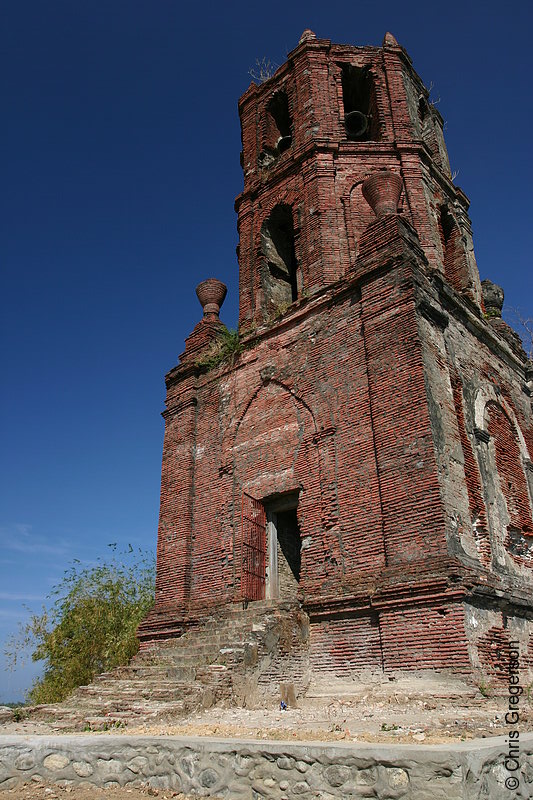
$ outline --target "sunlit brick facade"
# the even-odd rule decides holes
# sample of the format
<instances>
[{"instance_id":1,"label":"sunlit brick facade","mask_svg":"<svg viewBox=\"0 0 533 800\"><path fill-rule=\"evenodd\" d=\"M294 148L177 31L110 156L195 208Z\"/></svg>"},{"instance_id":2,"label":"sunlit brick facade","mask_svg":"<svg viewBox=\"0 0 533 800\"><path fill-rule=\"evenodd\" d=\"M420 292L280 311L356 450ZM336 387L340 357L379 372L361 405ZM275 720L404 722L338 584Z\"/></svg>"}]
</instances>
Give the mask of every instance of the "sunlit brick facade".
<instances>
[{"instance_id":1,"label":"sunlit brick facade","mask_svg":"<svg viewBox=\"0 0 533 800\"><path fill-rule=\"evenodd\" d=\"M519 640L524 667L532 666L533 491L532 369L516 337L500 318L501 296L492 284L481 285L473 252L467 197L452 183L441 120L404 50L389 33L380 47L337 46L306 31L285 64L264 84L251 85L238 104L242 127L244 189L236 202L239 236L239 344L223 339L217 311L226 291L217 281L206 281L198 291L205 313L188 340L178 365L168 373L155 607L139 629L143 646L178 635L220 606L263 599L295 604L309 616L309 665L338 675L360 670L443 669L499 674L509 642Z\"/></svg>"}]
</instances>

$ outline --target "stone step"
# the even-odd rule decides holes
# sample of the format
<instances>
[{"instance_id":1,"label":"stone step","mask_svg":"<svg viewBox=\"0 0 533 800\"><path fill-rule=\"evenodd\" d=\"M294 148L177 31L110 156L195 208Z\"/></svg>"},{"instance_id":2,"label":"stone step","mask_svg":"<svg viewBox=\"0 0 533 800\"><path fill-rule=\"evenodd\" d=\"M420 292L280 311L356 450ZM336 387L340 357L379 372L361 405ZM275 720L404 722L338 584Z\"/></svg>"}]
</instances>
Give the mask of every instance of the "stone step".
<instances>
[{"instance_id":1,"label":"stone step","mask_svg":"<svg viewBox=\"0 0 533 800\"><path fill-rule=\"evenodd\" d=\"M77 721L81 719L86 719L91 716L106 716L122 714L124 718L133 718L142 717L158 713L177 714L182 714L199 706L201 702L200 696L193 702L186 702L174 699L168 700L164 702L142 704L138 703L124 704L126 703L106 704L99 703L88 704L77 711L75 715L67 715L67 718Z\"/></svg>"},{"instance_id":2,"label":"stone step","mask_svg":"<svg viewBox=\"0 0 533 800\"><path fill-rule=\"evenodd\" d=\"M234 635L220 636L210 638L198 637L190 641L182 641L181 643L167 647L162 655L166 660L170 660L184 652L202 652L215 651L229 642L237 644L246 642L250 639L255 639L256 637L253 632L248 632L247 635L238 636Z\"/></svg>"},{"instance_id":3,"label":"stone step","mask_svg":"<svg viewBox=\"0 0 533 800\"><path fill-rule=\"evenodd\" d=\"M134 673L141 677L147 677L154 676L154 678L159 677L172 662L166 663L162 662L156 665L147 665L133 661L128 665L117 667L110 675ZM105 679L106 676L97 676L98 680Z\"/></svg>"},{"instance_id":4,"label":"stone step","mask_svg":"<svg viewBox=\"0 0 533 800\"><path fill-rule=\"evenodd\" d=\"M210 637L203 635L198 635L193 639L188 640L184 638L168 644L159 651L158 665L169 662L186 653L212 653L229 642L242 645L248 642L256 642L260 637L261 631L246 630L248 631L241 631L238 635L229 631L222 635ZM154 651L143 651L133 659L132 665L148 668L155 665L151 663L154 658Z\"/></svg>"},{"instance_id":5,"label":"stone step","mask_svg":"<svg viewBox=\"0 0 533 800\"><path fill-rule=\"evenodd\" d=\"M118 695L114 692L110 692L107 694L98 693L85 695L80 702L80 707L86 708L97 705L103 707L108 705L123 706L129 706L144 702L148 703L171 702L188 699L199 696L204 692L200 687L197 691L190 691L185 693L180 690L160 692L155 692L149 695L137 692L129 694L125 693Z\"/></svg>"},{"instance_id":6,"label":"stone step","mask_svg":"<svg viewBox=\"0 0 533 800\"><path fill-rule=\"evenodd\" d=\"M141 714L146 711L176 709L195 704L197 700L201 698L203 692L199 692L186 698L169 698L157 701L152 701L141 698L133 698L129 699L121 698L110 698L106 699L88 698L74 710L74 715L93 713L97 709L105 713L116 712L132 712Z\"/></svg>"},{"instance_id":7,"label":"stone step","mask_svg":"<svg viewBox=\"0 0 533 800\"><path fill-rule=\"evenodd\" d=\"M244 648L229 648L228 647L217 650L210 658L205 654L197 654L195 653L185 654L178 660L168 667L170 669L198 665L204 666L217 661L222 662L229 658L241 657L244 653Z\"/></svg>"},{"instance_id":8,"label":"stone step","mask_svg":"<svg viewBox=\"0 0 533 800\"><path fill-rule=\"evenodd\" d=\"M95 729L108 729L113 726L127 724L128 720L149 720L179 717L196 708L229 699L232 695L234 674L245 669L245 658L250 649L257 654L253 664L271 652L264 640L266 631L271 630L275 633L283 619L294 622L293 612L294 606L279 609L266 602L244 610L240 603L225 610L224 615L208 617L203 626L187 632L181 637L137 654L129 664L99 676L89 685L78 689L63 705L43 707L39 714L54 722L61 730L83 730L87 725Z\"/></svg>"},{"instance_id":9,"label":"stone step","mask_svg":"<svg viewBox=\"0 0 533 800\"><path fill-rule=\"evenodd\" d=\"M214 678L221 677L228 675L228 669L227 665L221 664L211 664L202 667L198 667L197 671L197 675L201 675L206 674L210 675Z\"/></svg>"},{"instance_id":10,"label":"stone step","mask_svg":"<svg viewBox=\"0 0 533 800\"><path fill-rule=\"evenodd\" d=\"M171 661L182 653L192 650L206 651L207 650L216 650L226 642L231 641L238 641L238 638L233 636L218 636L211 639L204 639L204 637L199 637L186 641L179 641L168 646L165 649L161 654L163 662ZM134 664L142 664L142 661L135 661Z\"/></svg>"},{"instance_id":11,"label":"stone step","mask_svg":"<svg viewBox=\"0 0 533 800\"><path fill-rule=\"evenodd\" d=\"M85 686L79 687L76 691L76 696L85 694L88 690L97 691L112 687L113 689L118 691L132 689L142 685L147 689L166 688L177 688L181 687L185 688L189 681L180 681L175 679L167 678L159 680L155 679L145 680L147 679L135 679L129 678L117 677L115 678L110 678L106 681L102 681Z\"/></svg>"},{"instance_id":12,"label":"stone step","mask_svg":"<svg viewBox=\"0 0 533 800\"><path fill-rule=\"evenodd\" d=\"M79 718L78 722L82 722L96 729L103 728L109 728L115 723L127 724L129 720L142 718L143 720L150 721L164 717L177 717L182 716L191 710L184 705L173 703L150 708L132 709L123 712L117 711L111 711L107 713L93 714L89 713Z\"/></svg>"},{"instance_id":13,"label":"stone step","mask_svg":"<svg viewBox=\"0 0 533 800\"><path fill-rule=\"evenodd\" d=\"M205 637L212 636L219 637L229 633L237 635L246 633L273 623L281 618L279 615L273 616L271 618L254 616L253 618L243 619L236 618L232 620L218 618L214 618L206 621L201 629L187 632L180 637L172 641L172 645L162 645L162 647L171 646L180 646L181 644L194 639L199 634ZM152 650L146 650L142 654L148 654Z\"/></svg>"},{"instance_id":14,"label":"stone step","mask_svg":"<svg viewBox=\"0 0 533 800\"><path fill-rule=\"evenodd\" d=\"M119 684L100 685L96 687L87 687L85 691L75 695L77 700L83 700L84 697L92 697L96 696L103 697L109 696L140 697L146 696L151 697L161 693L178 692L185 696L194 691L195 682L190 682L186 683L177 681L175 685L161 687L153 686L147 687L141 682L135 685L125 687Z\"/></svg>"},{"instance_id":15,"label":"stone step","mask_svg":"<svg viewBox=\"0 0 533 800\"><path fill-rule=\"evenodd\" d=\"M85 696L97 694L103 696L107 694L139 694L141 689L148 693L156 691L181 691L186 694L194 689L194 681L181 681L167 682L163 685L152 684L147 686L143 681L134 682L110 681L108 683L92 684L88 686L79 688L73 695L77 700Z\"/></svg>"}]
</instances>

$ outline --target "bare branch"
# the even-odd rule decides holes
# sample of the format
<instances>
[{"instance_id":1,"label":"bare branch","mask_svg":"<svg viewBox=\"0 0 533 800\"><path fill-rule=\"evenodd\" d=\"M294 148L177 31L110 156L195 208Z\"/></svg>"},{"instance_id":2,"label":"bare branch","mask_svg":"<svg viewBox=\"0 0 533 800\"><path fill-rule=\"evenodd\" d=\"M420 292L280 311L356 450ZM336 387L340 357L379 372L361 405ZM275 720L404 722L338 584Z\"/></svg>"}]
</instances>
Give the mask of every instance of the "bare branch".
<instances>
[{"instance_id":1,"label":"bare branch","mask_svg":"<svg viewBox=\"0 0 533 800\"><path fill-rule=\"evenodd\" d=\"M256 59L254 66L249 69L249 74L252 78L254 80L261 84L270 78L278 68L278 65L268 59L265 56L261 59Z\"/></svg>"},{"instance_id":2,"label":"bare branch","mask_svg":"<svg viewBox=\"0 0 533 800\"><path fill-rule=\"evenodd\" d=\"M524 349L529 359L533 361L533 315L526 315L521 309L513 308L509 308L506 313L510 323L520 336L522 340Z\"/></svg>"}]
</instances>

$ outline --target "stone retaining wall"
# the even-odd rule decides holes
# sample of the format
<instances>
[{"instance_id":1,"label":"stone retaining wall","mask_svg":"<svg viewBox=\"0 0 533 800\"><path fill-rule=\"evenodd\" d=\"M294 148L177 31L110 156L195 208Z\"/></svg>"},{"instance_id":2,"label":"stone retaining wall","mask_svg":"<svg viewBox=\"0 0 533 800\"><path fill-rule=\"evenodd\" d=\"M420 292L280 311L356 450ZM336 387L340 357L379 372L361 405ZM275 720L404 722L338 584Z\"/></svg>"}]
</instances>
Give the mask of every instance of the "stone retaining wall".
<instances>
[{"instance_id":1,"label":"stone retaining wall","mask_svg":"<svg viewBox=\"0 0 533 800\"><path fill-rule=\"evenodd\" d=\"M533 796L533 734L525 734L520 741L520 771L508 772L504 763L508 745L503 737L444 745L390 745L386 744L274 742L201 738L94 735L66 736L0 736L0 792L36 777L62 785L133 786L147 783L157 788L168 788L207 797L220 797L232 800L325 800L371 798L382 800L489 800L499 797L527 799ZM519 778L519 787L510 791L505 781L510 777Z\"/></svg>"}]
</instances>

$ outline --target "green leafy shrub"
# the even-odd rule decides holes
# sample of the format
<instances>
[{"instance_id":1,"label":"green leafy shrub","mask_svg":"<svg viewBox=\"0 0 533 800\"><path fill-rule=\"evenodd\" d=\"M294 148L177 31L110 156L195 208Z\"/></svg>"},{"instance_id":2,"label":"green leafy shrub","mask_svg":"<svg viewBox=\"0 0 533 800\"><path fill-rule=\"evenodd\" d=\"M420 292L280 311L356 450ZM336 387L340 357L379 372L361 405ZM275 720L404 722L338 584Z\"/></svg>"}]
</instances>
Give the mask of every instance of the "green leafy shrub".
<instances>
[{"instance_id":1,"label":"green leafy shrub","mask_svg":"<svg viewBox=\"0 0 533 800\"><path fill-rule=\"evenodd\" d=\"M19 633L8 642L6 654L12 669L30 649L32 661L44 661L44 673L28 691L28 701L33 704L59 702L79 686L89 683L96 675L127 663L138 650L136 628L153 604L155 568L154 555L132 550L131 546L128 554L118 553L109 560L90 567L83 567L79 561L68 569L60 583L53 591L51 597L57 597L50 608L43 607L42 613L31 615L29 621L20 627Z\"/></svg>"},{"instance_id":2,"label":"green leafy shrub","mask_svg":"<svg viewBox=\"0 0 533 800\"><path fill-rule=\"evenodd\" d=\"M234 364L236 359L245 349L242 338L238 330L222 328L216 339L209 347L205 355L200 358L196 363L198 367L207 370L212 369L220 364L225 363Z\"/></svg>"}]
</instances>

